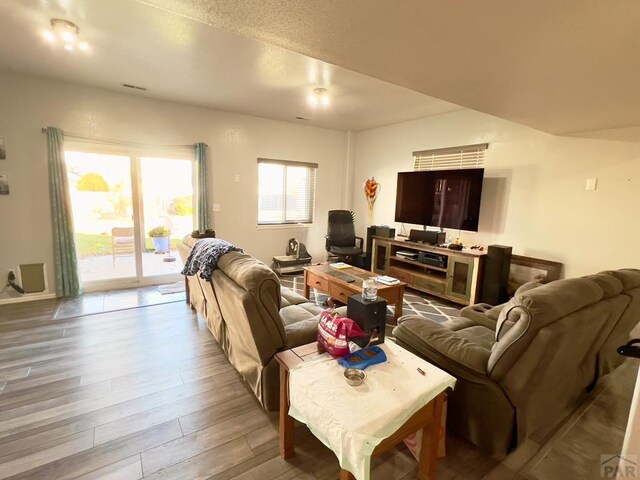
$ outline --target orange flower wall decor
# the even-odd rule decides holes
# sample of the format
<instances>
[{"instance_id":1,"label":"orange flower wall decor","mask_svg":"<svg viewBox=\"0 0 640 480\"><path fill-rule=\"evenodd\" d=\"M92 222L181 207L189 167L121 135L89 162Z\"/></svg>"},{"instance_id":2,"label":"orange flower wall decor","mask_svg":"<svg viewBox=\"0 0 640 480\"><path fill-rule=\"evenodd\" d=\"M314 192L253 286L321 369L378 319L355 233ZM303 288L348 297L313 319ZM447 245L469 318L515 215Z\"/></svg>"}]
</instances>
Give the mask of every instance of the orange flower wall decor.
<instances>
[{"instance_id":1,"label":"orange flower wall decor","mask_svg":"<svg viewBox=\"0 0 640 480\"><path fill-rule=\"evenodd\" d=\"M372 178L366 180L364 187L364 193L367 201L369 217L369 224L373 224L373 211L374 205L381 187L381 185L376 181L374 177L370 177Z\"/></svg>"}]
</instances>

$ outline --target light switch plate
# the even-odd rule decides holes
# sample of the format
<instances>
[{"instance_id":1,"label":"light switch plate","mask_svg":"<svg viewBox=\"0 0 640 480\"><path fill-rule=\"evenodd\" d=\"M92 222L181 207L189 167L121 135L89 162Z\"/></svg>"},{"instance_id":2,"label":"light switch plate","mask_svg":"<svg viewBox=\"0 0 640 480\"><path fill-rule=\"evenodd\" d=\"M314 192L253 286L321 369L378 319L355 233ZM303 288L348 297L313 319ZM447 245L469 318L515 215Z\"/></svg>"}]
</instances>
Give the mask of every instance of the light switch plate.
<instances>
[{"instance_id":1,"label":"light switch plate","mask_svg":"<svg viewBox=\"0 0 640 480\"><path fill-rule=\"evenodd\" d=\"M240 181L240 176L239 174L235 174L234 177L234 181L235 183L239 183Z\"/></svg>"},{"instance_id":2,"label":"light switch plate","mask_svg":"<svg viewBox=\"0 0 640 480\"><path fill-rule=\"evenodd\" d=\"M212 211L215 212L220 212L221 210L221 205L219 204L213 204L212 207Z\"/></svg>"},{"instance_id":3,"label":"light switch plate","mask_svg":"<svg viewBox=\"0 0 640 480\"><path fill-rule=\"evenodd\" d=\"M597 189L597 178L591 178L586 180L586 190L591 191L593 191Z\"/></svg>"}]
</instances>

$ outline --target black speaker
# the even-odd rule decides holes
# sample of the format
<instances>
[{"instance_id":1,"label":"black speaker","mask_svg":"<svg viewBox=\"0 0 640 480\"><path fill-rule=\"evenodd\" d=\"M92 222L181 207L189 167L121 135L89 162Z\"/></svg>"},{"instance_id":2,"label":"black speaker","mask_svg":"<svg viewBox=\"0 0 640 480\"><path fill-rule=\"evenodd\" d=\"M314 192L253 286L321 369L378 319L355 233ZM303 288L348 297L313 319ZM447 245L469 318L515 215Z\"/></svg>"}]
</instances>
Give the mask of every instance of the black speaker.
<instances>
[{"instance_id":1,"label":"black speaker","mask_svg":"<svg viewBox=\"0 0 640 480\"><path fill-rule=\"evenodd\" d=\"M499 245L490 245L487 249L487 254L485 257L485 264L483 282L481 296L481 302L493 305L498 305L508 301L507 285L508 283L512 252L512 247Z\"/></svg>"},{"instance_id":2,"label":"black speaker","mask_svg":"<svg viewBox=\"0 0 640 480\"><path fill-rule=\"evenodd\" d=\"M367 270L371 270L371 264L373 245L373 236L389 238L395 238L395 229L385 226L374 226L376 225L367 227L366 246L365 254L355 266Z\"/></svg>"},{"instance_id":3,"label":"black speaker","mask_svg":"<svg viewBox=\"0 0 640 480\"><path fill-rule=\"evenodd\" d=\"M358 267L367 270L371 270L372 248L373 238L376 234L376 226L367 226L366 243L366 247L363 258L362 262L362 266Z\"/></svg>"},{"instance_id":4,"label":"black speaker","mask_svg":"<svg viewBox=\"0 0 640 480\"><path fill-rule=\"evenodd\" d=\"M373 227L375 230L374 236L375 235L379 237L390 238L395 238L395 229L387 226L374 226Z\"/></svg>"},{"instance_id":5,"label":"black speaker","mask_svg":"<svg viewBox=\"0 0 640 480\"><path fill-rule=\"evenodd\" d=\"M364 300L361 294L349 296L347 307L347 317L355 321L364 332L368 333L368 337L358 337L350 339L363 348L368 344L375 345L384 342L386 321L387 301L379 297L374 301L370 301Z\"/></svg>"},{"instance_id":6,"label":"black speaker","mask_svg":"<svg viewBox=\"0 0 640 480\"><path fill-rule=\"evenodd\" d=\"M442 232L430 230L421 230L411 229L409 236L409 241L419 242L434 245L444 243L446 240L446 236L445 232Z\"/></svg>"}]
</instances>

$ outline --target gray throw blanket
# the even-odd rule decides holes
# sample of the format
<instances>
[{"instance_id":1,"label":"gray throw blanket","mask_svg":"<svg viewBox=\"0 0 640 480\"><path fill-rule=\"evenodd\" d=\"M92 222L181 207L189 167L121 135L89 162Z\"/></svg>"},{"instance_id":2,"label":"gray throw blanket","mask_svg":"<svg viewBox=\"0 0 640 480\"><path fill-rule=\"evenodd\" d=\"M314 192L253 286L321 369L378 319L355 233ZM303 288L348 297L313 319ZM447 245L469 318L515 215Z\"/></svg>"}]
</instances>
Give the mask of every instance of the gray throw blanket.
<instances>
[{"instance_id":1,"label":"gray throw blanket","mask_svg":"<svg viewBox=\"0 0 640 480\"><path fill-rule=\"evenodd\" d=\"M233 251L244 252L241 248L235 246L224 240L215 238L204 238L195 243L188 257L181 274L189 276L192 276L199 272L200 277L207 281L212 280L213 271L217 266L219 259L225 254Z\"/></svg>"}]
</instances>

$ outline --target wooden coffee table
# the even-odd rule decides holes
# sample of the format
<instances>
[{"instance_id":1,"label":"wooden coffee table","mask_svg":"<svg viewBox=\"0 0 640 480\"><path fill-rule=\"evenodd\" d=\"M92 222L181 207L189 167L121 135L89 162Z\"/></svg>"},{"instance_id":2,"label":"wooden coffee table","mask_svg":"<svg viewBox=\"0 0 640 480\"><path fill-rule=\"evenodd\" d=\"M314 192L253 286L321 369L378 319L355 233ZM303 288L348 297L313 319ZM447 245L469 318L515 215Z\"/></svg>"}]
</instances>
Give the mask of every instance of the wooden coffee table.
<instances>
[{"instance_id":1,"label":"wooden coffee table","mask_svg":"<svg viewBox=\"0 0 640 480\"><path fill-rule=\"evenodd\" d=\"M332 267L327 263L304 267L304 296L309 299L311 287L345 304L351 295L362 293L362 284L364 280L377 277L375 273L354 267L343 269L337 269ZM392 285L384 285L378 282L378 296L382 297L390 304L395 305L394 321L402 315L404 291L406 284L402 282Z\"/></svg>"}]
</instances>

